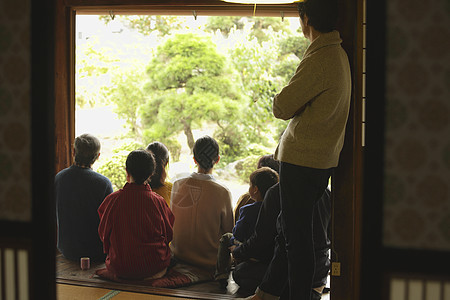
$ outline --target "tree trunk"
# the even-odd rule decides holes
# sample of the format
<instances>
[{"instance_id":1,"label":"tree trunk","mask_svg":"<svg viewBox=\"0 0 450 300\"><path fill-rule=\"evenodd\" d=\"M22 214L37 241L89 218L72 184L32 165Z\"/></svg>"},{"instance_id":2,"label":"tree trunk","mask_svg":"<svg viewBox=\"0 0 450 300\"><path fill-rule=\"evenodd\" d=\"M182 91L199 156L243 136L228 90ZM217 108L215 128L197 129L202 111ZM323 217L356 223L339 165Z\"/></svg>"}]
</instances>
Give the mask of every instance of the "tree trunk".
<instances>
[{"instance_id":1,"label":"tree trunk","mask_svg":"<svg viewBox=\"0 0 450 300\"><path fill-rule=\"evenodd\" d=\"M193 150L194 144L195 143L193 135L190 124L189 124L184 120L182 120L182 122L184 126L184 132L187 138L187 142L190 149L190 153L193 154Z\"/></svg>"}]
</instances>

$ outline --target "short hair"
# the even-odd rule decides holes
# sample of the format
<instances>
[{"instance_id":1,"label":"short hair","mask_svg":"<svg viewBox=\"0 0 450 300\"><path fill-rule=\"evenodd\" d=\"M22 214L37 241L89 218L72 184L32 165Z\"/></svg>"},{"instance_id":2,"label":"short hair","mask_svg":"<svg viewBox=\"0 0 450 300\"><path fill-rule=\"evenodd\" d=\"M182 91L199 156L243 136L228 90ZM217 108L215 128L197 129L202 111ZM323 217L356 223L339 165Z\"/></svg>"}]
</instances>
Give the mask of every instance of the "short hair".
<instances>
[{"instance_id":1,"label":"short hair","mask_svg":"<svg viewBox=\"0 0 450 300\"><path fill-rule=\"evenodd\" d=\"M131 151L127 157L126 162L126 169L129 174L133 177L135 183L139 184L143 184L153 173L155 168L155 161L153 155L145 150L140 149Z\"/></svg>"},{"instance_id":2,"label":"short hair","mask_svg":"<svg viewBox=\"0 0 450 300\"><path fill-rule=\"evenodd\" d=\"M269 167L270 168L278 173L279 173L279 161L275 159L274 158L273 154L268 154L270 155L264 155L260 157L257 164L257 168L265 167Z\"/></svg>"},{"instance_id":3,"label":"short hair","mask_svg":"<svg viewBox=\"0 0 450 300\"><path fill-rule=\"evenodd\" d=\"M74 158L75 164L83 166L91 166L96 160L100 151L101 145L99 139L94 136L90 134L83 134L75 138L74 143Z\"/></svg>"},{"instance_id":4,"label":"short hair","mask_svg":"<svg viewBox=\"0 0 450 300\"><path fill-rule=\"evenodd\" d=\"M216 140L209 136L206 135L196 140L193 149L194 158L200 166L202 168L206 170L210 170L212 168L219 158L219 146Z\"/></svg>"},{"instance_id":5,"label":"short hair","mask_svg":"<svg viewBox=\"0 0 450 300\"><path fill-rule=\"evenodd\" d=\"M152 189L160 188L164 184L161 181L164 169L169 162L169 151L167 147L161 142L156 141L151 143L147 146L146 150L152 153L154 157L155 161L155 169L153 173L150 178L149 183Z\"/></svg>"},{"instance_id":6,"label":"short hair","mask_svg":"<svg viewBox=\"0 0 450 300\"><path fill-rule=\"evenodd\" d=\"M278 173L268 167L261 167L250 174L250 181L251 185L256 186L261 195L262 198L264 198L266 193L268 189L277 183L279 179Z\"/></svg>"},{"instance_id":7,"label":"short hair","mask_svg":"<svg viewBox=\"0 0 450 300\"><path fill-rule=\"evenodd\" d=\"M316 30L322 33L330 32L334 30L337 22L338 16L338 9L337 0L305 0L305 1L298 3L298 10L300 18L303 20L305 14L308 18L308 25L312 26Z\"/></svg>"}]
</instances>

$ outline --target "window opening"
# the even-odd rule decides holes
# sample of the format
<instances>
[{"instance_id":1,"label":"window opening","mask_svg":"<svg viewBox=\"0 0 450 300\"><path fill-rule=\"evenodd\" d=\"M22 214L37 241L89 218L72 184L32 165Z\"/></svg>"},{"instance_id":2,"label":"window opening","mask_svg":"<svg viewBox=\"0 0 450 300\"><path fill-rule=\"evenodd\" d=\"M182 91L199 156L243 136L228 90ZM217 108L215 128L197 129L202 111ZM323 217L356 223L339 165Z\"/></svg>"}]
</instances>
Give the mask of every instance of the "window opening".
<instances>
[{"instance_id":1,"label":"window opening","mask_svg":"<svg viewBox=\"0 0 450 300\"><path fill-rule=\"evenodd\" d=\"M221 158L214 174L232 190L234 205L239 197L248 190L248 176L256 167L257 159L262 155L273 153L286 122L275 119L272 114L271 103L273 97L288 81L293 74L309 42L303 37L298 18L286 17L265 17L197 16L117 15L110 11L108 15L76 15L76 97L75 136L88 132L99 137L102 143L101 158L93 165L94 169L110 178L116 190L125 184L124 161L128 152L156 140L166 144L171 154L168 171L171 182L184 173L196 171L191 152L193 140L205 134L211 135L219 142Z\"/></svg>"}]
</instances>

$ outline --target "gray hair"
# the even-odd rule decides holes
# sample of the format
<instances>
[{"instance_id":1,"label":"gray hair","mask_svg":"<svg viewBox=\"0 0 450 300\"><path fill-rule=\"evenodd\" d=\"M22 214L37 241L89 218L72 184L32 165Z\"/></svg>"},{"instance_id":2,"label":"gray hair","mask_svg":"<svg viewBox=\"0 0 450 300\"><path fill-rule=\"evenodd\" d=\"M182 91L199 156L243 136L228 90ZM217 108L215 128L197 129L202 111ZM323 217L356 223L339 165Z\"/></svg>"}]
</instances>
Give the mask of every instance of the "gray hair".
<instances>
[{"instance_id":1,"label":"gray hair","mask_svg":"<svg viewBox=\"0 0 450 300\"><path fill-rule=\"evenodd\" d=\"M101 145L99 140L94 136L90 134L83 134L75 138L74 144L75 164L83 166L91 166L96 160L100 151Z\"/></svg>"}]
</instances>

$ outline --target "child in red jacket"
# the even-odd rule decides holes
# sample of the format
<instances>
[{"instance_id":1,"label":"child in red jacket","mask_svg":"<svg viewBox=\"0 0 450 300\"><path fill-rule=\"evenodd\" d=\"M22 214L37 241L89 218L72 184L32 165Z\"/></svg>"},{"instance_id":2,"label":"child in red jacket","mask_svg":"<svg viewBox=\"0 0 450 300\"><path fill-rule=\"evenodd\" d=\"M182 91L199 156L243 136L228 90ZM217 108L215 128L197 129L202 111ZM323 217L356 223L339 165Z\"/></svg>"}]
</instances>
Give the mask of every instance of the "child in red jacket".
<instances>
[{"instance_id":1,"label":"child in red jacket","mask_svg":"<svg viewBox=\"0 0 450 300\"><path fill-rule=\"evenodd\" d=\"M135 279L158 278L164 276L170 263L171 255L169 244L172 239L173 233L174 216L162 197L153 192L146 181L154 171L155 163L153 156L144 150L134 150L128 156L126 162L127 182L123 188L105 198L98 211L100 217L99 234L104 246L104 251L107 255L105 264L110 277L117 278Z\"/></svg>"}]
</instances>

